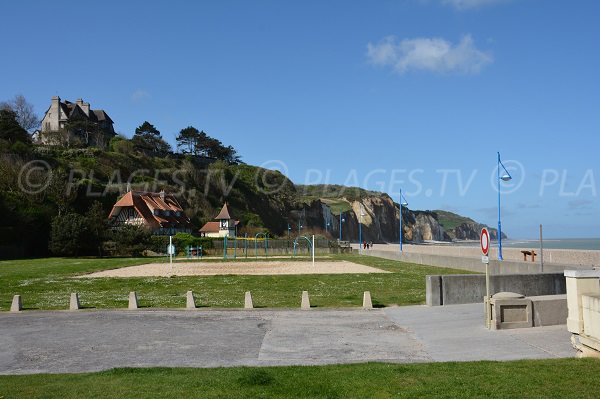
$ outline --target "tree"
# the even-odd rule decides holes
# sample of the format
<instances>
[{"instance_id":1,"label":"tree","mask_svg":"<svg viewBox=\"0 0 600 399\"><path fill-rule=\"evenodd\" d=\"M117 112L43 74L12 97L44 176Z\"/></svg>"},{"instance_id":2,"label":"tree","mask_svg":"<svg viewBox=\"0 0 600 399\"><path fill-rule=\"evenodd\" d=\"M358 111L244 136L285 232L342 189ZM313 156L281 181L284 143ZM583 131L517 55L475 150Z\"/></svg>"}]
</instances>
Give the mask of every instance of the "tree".
<instances>
[{"instance_id":1,"label":"tree","mask_svg":"<svg viewBox=\"0 0 600 399\"><path fill-rule=\"evenodd\" d=\"M73 256L77 256L84 251L87 245L87 237L89 233L89 229L87 221L85 217L76 213L68 213L55 216L52 221L51 228L49 248L53 254L58 255Z\"/></svg>"},{"instance_id":2,"label":"tree","mask_svg":"<svg viewBox=\"0 0 600 399\"><path fill-rule=\"evenodd\" d=\"M183 154L184 153L198 155L200 149L198 145L200 140L201 136L200 132L196 128L192 126L188 126L180 131L179 135L176 138L177 144L177 148L181 150Z\"/></svg>"},{"instance_id":3,"label":"tree","mask_svg":"<svg viewBox=\"0 0 600 399\"><path fill-rule=\"evenodd\" d=\"M33 107L30 103L27 102L24 96L19 94L9 101L0 103L0 109L13 111L16 115L16 120L21 127L27 131L31 132L40 126L41 121L34 112Z\"/></svg>"},{"instance_id":4,"label":"tree","mask_svg":"<svg viewBox=\"0 0 600 399\"><path fill-rule=\"evenodd\" d=\"M89 235L88 239L90 246L96 250L98 255L102 257L102 244L107 237L109 229L109 224L107 214L104 210L101 203L97 201L94 201L85 216L87 225L88 227Z\"/></svg>"},{"instance_id":5,"label":"tree","mask_svg":"<svg viewBox=\"0 0 600 399\"><path fill-rule=\"evenodd\" d=\"M147 228L130 225L123 225L113 232L113 239L116 244L118 252L123 255L135 256L139 256L143 255L144 250L148 249L151 245L151 233Z\"/></svg>"},{"instance_id":6,"label":"tree","mask_svg":"<svg viewBox=\"0 0 600 399\"><path fill-rule=\"evenodd\" d=\"M135 133L132 139L133 145L135 149L148 155L163 156L171 152L172 152L171 146L163 139L159 130L147 121L146 120L143 124L136 128Z\"/></svg>"},{"instance_id":7,"label":"tree","mask_svg":"<svg viewBox=\"0 0 600 399\"><path fill-rule=\"evenodd\" d=\"M22 127L20 125L17 120L17 116L15 112L11 110L6 109L2 109L0 112L0 139L3 139L13 144L16 142L30 143L30 137L26 130Z\"/></svg>"}]
</instances>

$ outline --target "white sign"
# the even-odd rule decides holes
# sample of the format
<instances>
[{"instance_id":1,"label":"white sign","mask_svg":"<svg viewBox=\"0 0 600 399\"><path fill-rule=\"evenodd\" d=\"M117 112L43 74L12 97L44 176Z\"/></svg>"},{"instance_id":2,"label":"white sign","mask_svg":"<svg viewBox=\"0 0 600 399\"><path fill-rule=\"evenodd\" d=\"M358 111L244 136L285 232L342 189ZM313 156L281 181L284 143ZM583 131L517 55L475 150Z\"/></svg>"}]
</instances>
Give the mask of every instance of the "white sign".
<instances>
[{"instance_id":1,"label":"white sign","mask_svg":"<svg viewBox=\"0 0 600 399\"><path fill-rule=\"evenodd\" d=\"M489 263L489 257L485 255L483 256L482 257L482 263L487 264Z\"/></svg>"},{"instance_id":2,"label":"white sign","mask_svg":"<svg viewBox=\"0 0 600 399\"><path fill-rule=\"evenodd\" d=\"M487 228L483 228L481 232L480 239L480 245L483 255L487 256L488 254L490 242L490 237Z\"/></svg>"},{"instance_id":3,"label":"white sign","mask_svg":"<svg viewBox=\"0 0 600 399\"><path fill-rule=\"evenodd\" d=\"M167 254L170 255L175 255L175 250L176 250L174 245L170 244L171 245L167 245Z\"/></svg>"}]
</instances>

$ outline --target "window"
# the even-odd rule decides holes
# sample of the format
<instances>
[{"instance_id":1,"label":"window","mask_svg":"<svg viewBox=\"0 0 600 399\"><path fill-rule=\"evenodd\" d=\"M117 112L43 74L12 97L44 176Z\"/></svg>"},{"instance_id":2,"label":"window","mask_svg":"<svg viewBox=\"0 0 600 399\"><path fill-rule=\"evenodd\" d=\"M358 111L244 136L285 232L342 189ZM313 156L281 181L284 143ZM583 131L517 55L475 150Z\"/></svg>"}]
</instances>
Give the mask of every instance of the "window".
<instances>
[{"instance_id":1,"label":"window","mask_svg":"<svg viewBox=\"0 0 600 399\"><path fill-rule=\"evenodd\" d=\"M158 209L154 209L154 212L153 212L155 216L159 216L160 214L160 210Z\"/></svg>"}]
</instances>

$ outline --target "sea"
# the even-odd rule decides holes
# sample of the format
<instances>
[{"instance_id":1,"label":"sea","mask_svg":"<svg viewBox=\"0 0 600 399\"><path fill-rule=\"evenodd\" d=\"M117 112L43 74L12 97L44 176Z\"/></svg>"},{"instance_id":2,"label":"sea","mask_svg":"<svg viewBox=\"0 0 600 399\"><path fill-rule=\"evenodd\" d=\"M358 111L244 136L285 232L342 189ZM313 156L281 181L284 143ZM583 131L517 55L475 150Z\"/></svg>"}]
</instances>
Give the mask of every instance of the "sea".
<instances>
[{"instance_id":1,"label":"sea","mask_svg":"<svg viewBox=\"0 0 600 399\"><path fill-rule=\"evenodd\" d=\"M600 250L600 238L571 238L567 239L543 239L543 247L549 249L562 249L585 250ZM539 240L520 240L516 239L502 240L503 247L539 247Z\"/></svg>"},{"instance_id":2,"label":"sea","mask_svg":"<svg viewBox=\"0 0 600 399\"><path fill-rule=\"evenodd\" d=\"M551 238L543 240L543 247L547 249L562 249L585 250L600 250L600 238L569 238L559 239ZM503 247L524 248L536 248L540 246L539 239L535 240L531 239L503 239L502 242ZM451 245L479 246L479 241L468 241L466 242L456 242ZM492 244L495 245L495 240Z\"/></svg>"}]
</instances>

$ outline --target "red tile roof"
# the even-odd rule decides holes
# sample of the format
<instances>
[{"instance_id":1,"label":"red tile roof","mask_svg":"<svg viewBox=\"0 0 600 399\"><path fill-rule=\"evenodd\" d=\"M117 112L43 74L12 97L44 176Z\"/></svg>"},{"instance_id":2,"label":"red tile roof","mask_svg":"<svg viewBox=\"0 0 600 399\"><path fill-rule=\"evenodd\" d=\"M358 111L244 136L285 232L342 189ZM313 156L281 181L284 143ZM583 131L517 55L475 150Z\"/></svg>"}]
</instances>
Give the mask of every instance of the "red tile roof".
<instances>
[{"instance_id":1,"label":"red tile roof","mask_svg":"<svg viewBox=\"0 0 600 399\"><path fill-rule=\"evenodd\" d=\"M232 219L228 208L227 203L225 203L219 214L214 218L217 220L228 219Z\"/></svg>"},{"instance_id":2,"label":"red tile roof","mask_svg":"<svg viewBox=\"0 0 600 399\"><path fill-rule=\"evenodd\" d=\"M186 216L176 198L172 194L145 192L130 191L115 203L109 215L110 219L116 218L122 208L127 207L133 207L142 217L151 228L168 227L182 228L190 227L191 223L188 217ZM159 215L155 215L155 210L158 210ZM178 217L176 212L180 212ZM168 216L165 211L168 211Z\"/></svg>"},{"instance_id":3,"label":"red tile roof","mask_svg":"<svg viewBox=\"0 0 600 399\"><path fill-rule=\"evenodd\" d=\"M220 228L220 222L207 222L199 231L202 233L214 233L219 232Z\"/></svg>"}]
</instances>

